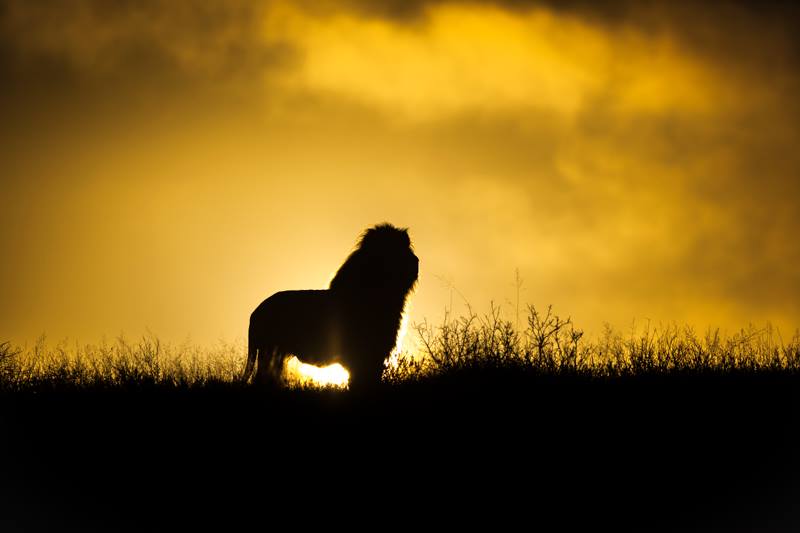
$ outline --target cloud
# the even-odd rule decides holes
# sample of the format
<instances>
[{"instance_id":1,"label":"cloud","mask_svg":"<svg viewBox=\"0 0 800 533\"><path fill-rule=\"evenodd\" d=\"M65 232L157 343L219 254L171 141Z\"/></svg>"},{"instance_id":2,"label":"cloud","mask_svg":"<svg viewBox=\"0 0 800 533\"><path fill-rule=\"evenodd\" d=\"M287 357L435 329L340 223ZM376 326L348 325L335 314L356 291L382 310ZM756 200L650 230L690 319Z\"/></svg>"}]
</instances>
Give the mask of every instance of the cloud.
<instances>
[{"instance_id":1,"label":"cloud","mask_svg":"<svg viewBox=\"0 0 800 533\"><path fill-rule=\"evenodd\" d=\"M161 1L157 0L110 2L91 0L68 0L60 2L26 2L22 0L6 0L0 11L0 45L4 78L30 84L40 77L68 83L121 78L129 82L148 83L182 80L212 80L219 83L244 77L261 76L265 70L289 64L294 60L293 52L282 43L267 43L261 36L258 22L267 4L234 0L229 2Z\"/></svg>"},{"instance_id":2,"label":"cloud","mask_svg":"<svg viewBox=\"0 0 800 533\"><path fill-rule=\"evenodd\" d=\"M616 32L543 9L532 9L519 15L493 6L470 5L468 9L448 3L430 9L414 24L396 24L393 19L362 19L347 13L319 16L284 3L269 11L264 32L288 42L302 53L304 61L284 79L294 90L328 91L359 102L370 103L390 115L414 119L432 119L460 112L493 112L536 108L571 117L598 102L628 112L708 112L730 103L724 82L713 66L698 61L674 44L669 35L650 35L634 30Z\"/></svg>"},{"instance_id":3,"label":"cloud","mask_svg":"<svg viewBox=\"0 0 800 533\"><path fill-rule=\"evenodd\" d=\"M279 0L218 2L148 0L110 3L94 0L33 3L20 0L4 0L0 12L0 68L8 93L24 101L39 89L56 98L58 91L118 92L126 87L181 88L194 84L195 90L245 87L244 92L262 91L267 99L274 95L329 92L409 119L432 118L460 112L517 112L522 108L542 109L570 116L596 106L651 112L707 112L741 105L740 81L755 74L769 75L785 94L796 87L796 76L787 77L787 66L797 62L797 40L789 22L798 10L770 5L755 12L734 2L715 3L713 7L669 3L480 1L476 2L417 1L405 2L287 2ZM749 83L747 99L768 98L776 91Z\"/></svg>"}]
</instances>

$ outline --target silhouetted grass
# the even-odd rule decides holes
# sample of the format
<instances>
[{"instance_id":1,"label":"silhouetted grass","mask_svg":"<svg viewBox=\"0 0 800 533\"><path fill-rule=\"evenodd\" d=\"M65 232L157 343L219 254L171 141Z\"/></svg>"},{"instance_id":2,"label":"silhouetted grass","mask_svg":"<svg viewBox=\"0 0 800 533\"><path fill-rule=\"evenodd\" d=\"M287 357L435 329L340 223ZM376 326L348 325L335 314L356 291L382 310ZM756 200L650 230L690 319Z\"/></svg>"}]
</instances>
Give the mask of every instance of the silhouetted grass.
<instances>
[{"instance_id":1,"label":"silhouetted grass","mask_svg":"<svg viewBox=\"0 0 800 533\"><path fill-rule=\"evenodd\" d=\"M546 375L575 375L607 378L649 375L692 374L730 374L770 372L793 374L800 372L800 334L796 333L785 343L771 326L759 329L752 325L730 336L724 336L718 328L699 335L692 327L670 324L660 327L647 326L641 331L624 335L608 326L598 339L586 339L583 332L575 327L571 320L560 317L549 308L543 313L529 305L526 327L520 332L511 321L502 319L498 308L493 307L488 314L480 316L472 312L457 319L445 318L442 324L435 326L423 321L415 326L422 357L415 360L402 359L397 367L388 371L388 377L394 381L431 375L439 375L471 371L511 370Z\"/></svg>"},{"instance_id":2,"label":"silhouetted grass","mask_svg":"<svg viewBox=\"0 0 800 533\"><path fill-rule=\"evenodd\" d=\"M30 348L13 347L8 343L0 344L0 389L7 391L27 391L76 389L137 388L167 388L188 389L234 383L241 372L243 354L242 347L231 344L223 344L210 348L202 348L188 344L177 346L163 343L154 335L147 335L136 341L129 341L121 336L111 343L81 345L62 342L50 347L43 336Z\"/></svg>"},{"instance_id":3,"label":"silhouetted grass","mask_svg":"<svg viewBox=\"0 0 800 533\"><path fill-rule=\"evenodd\" d=\"M793 531L786 519L769 528L776 517L790 517L789 488L800 470L796 455L800 349L797 335L785 343L773 329L748 328L730 336L671 325L623 334L609 328L597 338L588 339L570 320L530 307L525 326L518 330L496 310L412 327L422 357L401 357L386 368L384 388L361 395L322 390L296 392L241 384L245 346L228 343L209 348L163 343L153 336L94 345L58 344L49 347L44 338L29 348L0 343L0 457L7 459L0 481L0 502L18 530L123 530L185 530L189 519L204 523L215 509L227 526L236 518L263 526L293 507L300 517L315 511L321 500L337 502L350 519L369 498L390 517L418 508L450 515L500 505L504 512L491 514L492 521L516 508L534 529L593 531L603 519L612 531L740 531ZM175 528L162 521L165 515L177 520Z\"/></svg>"},{"instance_id":4,"label":"silhouetted grass","mask_svg":"<svg viewBox=\"0 0 800 533\"><path fill-rule=\"evenodd\" d=\"M437 326L424 321L412 327L418 349L414 357L402 353L387 365L383 381L394 386L465 377L494 379L500 376L578 376L586 378L611 378L657 375L715 374L720 375L767 373L794 375L800 373L800 337L797 333L787 342L783 342L773 329L749 327L729 336L723 336L719 330L710 330L701 335L691 328L674 325L651 327L625 335L608 327L598 339L588 339L571 321L555 314L550 307L543 313L530 305L525 327L518 329L493 306L487 314L480 316L472 312L455 319L448 316ZM89 345L59 343L50 347L42 336L32 347L23 348L6 343L0 344L0 391L157 388L166 389L194 389L208 387L243 387L239 381L245 358L245 345L223 344L211 348L163 343L152 334L133 341L120 337L111 342Z\"/></svg>"}]
</instances>

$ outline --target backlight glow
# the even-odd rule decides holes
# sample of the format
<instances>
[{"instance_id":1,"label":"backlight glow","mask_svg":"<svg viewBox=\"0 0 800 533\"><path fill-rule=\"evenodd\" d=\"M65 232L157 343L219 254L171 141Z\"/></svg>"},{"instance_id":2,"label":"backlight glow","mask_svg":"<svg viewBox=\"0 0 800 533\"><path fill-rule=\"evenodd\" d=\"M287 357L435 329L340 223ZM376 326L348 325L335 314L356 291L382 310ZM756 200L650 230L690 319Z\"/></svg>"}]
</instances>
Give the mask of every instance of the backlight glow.
<instances>
[{"instance_id":1,"label":"backlight glow","mask_svg":"<svg viewBox=\"0 0 800 533\"><path fill-rule=\"evenodd\" d=\"M349 373L342 365L337 363L323 367L318 367L310 364L304 363L294 356L292 356L286 361L284 371L287 382L291 385L302 387L323 387L346 388L349 380Z\"/></svg>"}]
</instances>

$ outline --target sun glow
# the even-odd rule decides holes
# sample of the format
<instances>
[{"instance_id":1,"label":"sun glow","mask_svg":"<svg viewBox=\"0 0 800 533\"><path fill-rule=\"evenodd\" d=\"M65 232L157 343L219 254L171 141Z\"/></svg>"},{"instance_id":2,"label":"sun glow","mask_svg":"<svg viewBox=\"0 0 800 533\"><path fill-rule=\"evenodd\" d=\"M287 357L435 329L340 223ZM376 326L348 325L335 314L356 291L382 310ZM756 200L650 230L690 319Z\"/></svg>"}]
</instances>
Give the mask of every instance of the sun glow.
<instances>
[{"instance_id":1,"label":"sun glow","mask_svg":"<svg viewBox=\"0 0 800 533\"><path fill-rule=\"evenodd\" d=\"M397 334L395 346L391 353L391 357L395 357L404 351L404 341L408 330L410 315L410 303L407 301L404 307L401 317L401 323Z\"/></svg>"},{"instance_id":2,"label":"sun glow","mask_svg":"<svg viewBox=\"0 0 800 533\"><path fill-rule=\"evenodd\" d=\"M342 365L337 363L323 367L318 367L310 364L304 363L294 356L292 356L286 361L284 371L287 381L294 386L306 387L310 386L323 387L346 388L349 381L349 373Z\"/></svg>"},{"instance_id":3,"label":"sun glow","mask_svg":"<svg viewBox=\"0 0 800 533\"><path fill-rule=\"evenodd\" d=\"M411 346L407 346L405 341L409 326L410 320L411 308L410 299L406 301L402 314L401 323L397 334L395 346L391 352L389 357L386 362L386 366L390 368L396 368L400 365L400 360L405 357L409 357L413 359L415 356L415 351Z\"/></svg>"}]
</instances>

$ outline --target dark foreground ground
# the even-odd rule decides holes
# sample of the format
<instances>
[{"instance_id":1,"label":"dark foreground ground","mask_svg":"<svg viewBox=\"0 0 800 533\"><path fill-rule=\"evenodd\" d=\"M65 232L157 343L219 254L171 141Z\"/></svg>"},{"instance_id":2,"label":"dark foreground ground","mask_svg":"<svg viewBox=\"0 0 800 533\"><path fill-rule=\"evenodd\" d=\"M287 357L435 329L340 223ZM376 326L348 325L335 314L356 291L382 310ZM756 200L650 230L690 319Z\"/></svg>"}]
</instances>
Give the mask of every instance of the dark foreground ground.
<instances>
[{"instance_id":1,"label":"dark foreground ground","mask_svg":"<svg viewBox=\"0 0 800 533\"><path fill-rule=\"evenodd\" d=\"M367 397L338 392L273 391L234 386L207 387L195 390L149 389L8 393L0 397L0 430L3 467L0 489L0 531L185 531L208 525L222 531L315 526L373 531L394 528L494 530L727 531L800 531L800 448L798 444L800 378L783 375L674 376L598 379L495 374L457 377L389 387Z\"/></svg>"}]
</instances>

